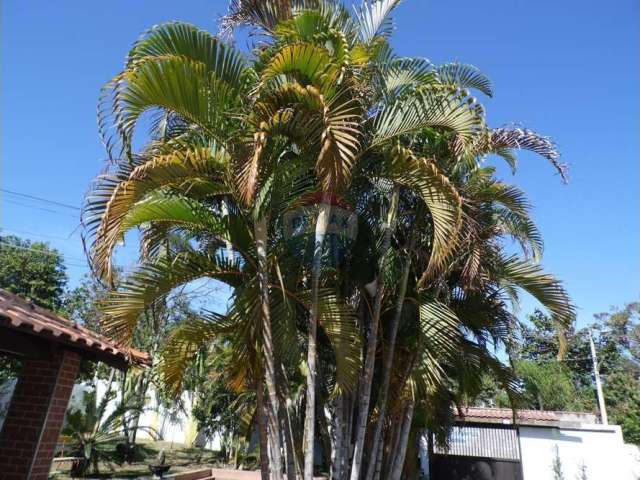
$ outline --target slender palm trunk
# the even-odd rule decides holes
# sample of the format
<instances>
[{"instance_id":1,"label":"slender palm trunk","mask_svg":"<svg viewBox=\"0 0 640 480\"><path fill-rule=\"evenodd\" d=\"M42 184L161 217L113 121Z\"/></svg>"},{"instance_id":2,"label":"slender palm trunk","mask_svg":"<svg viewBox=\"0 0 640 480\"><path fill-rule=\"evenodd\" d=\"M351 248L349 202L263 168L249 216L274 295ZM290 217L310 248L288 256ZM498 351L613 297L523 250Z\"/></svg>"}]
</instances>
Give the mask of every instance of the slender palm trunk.
<instances>
[{"instance_id":1,"label":"slender palm trunk","mask_svg":"<svg viewBox=\"0 0 640 480\"><path fill-rule=\"evenodd\" d=\"M285 431L284 437L285 443L286 465L286 472L287 480L296 480L297 476L295 447L293 440L292 428L289 416L288 409L286 407L281 411L282 421Z\"/></svg>"},{"instance_id":2,"label":"slender palm trunk","mask_svg":"<svg viewBox=\"0 0 640 480\"><path fill-rule=\"evenodd\" d=\"M304 480L313 480L313 469L315 434L315 417L317 362L317 331L319 316L319 292L322 252L330 216L331 204L323 198L323 202L320 204L318 216L316 223L311 284L311 308L308 338L307 373L307 391L305 415L304 442Z\"/></svg>"},{"instance_id":3,"label":"slender palm trunk","mask_svg":"<svg viewBox=\"0 0 640 480\"><path fill-rule=\"evenodd\" d=\"M334 437L334 448L331 469L331 480L343 480L347 477L350 457L351 438L353 419L353 414L355 397L354 394L341 394L335 401L335 407L332 433Z\"/></svg>"},{"instance_id":4,"label":"slender palm trunk","mask_svg":"<svg viewBox=\"0 0 640 480\"><path fill-rule=\"evenodd\" d=\"M377 344L378 327L382 309L382 302L384 286L384 276L383 271L387 253L390 246L391 237L396 218L399 198L399 186L394 186L391 201L387 217L387 221L384 227L383 239L378 268L375 306L368 339L364 370L361 379L359 393L358 417L356 429L356 435L350 480L359 480L362 468L363 451L365 442L367 423L368 423L371 392L375 362L375 355Z\"/></svg>"},{"instance_id":5,"label":"slender palm trunk","mask_svg":"<svg viewBox=\"0 0 640 480\"><path fill-rule=\"evenodd\" d=\"M383 362L382 382L378 399L378 417L374 432L370 459L367 471L367 480L374 480L377 461L376 457L382 449L378 448L382 445L382 436L385 418L390 379L395 351L397 333L402 313L403 306L406 294L408 279L410 271L410 256L407 256L403 269L396 307L390 328L389 347Z\"/></svg>"},{"instance_id":6,"label":"slender palm trunk","mask_svg":"<svg viewBox=\"0 0 640 480\"><path fill-rule=\"evenodd\" d=\"M136 394L136 398L140 406L144 406L144 405L149 384L146 372L142 372L138 381L137 389ZM134 415L131 424L130 438L129 442L134 445L136 441L139 422L141 416L141 412L137 411Z\"/></svg>"},{"instance_id":7,"label":"slender palm trunk","mask_svg":"<svg viewBox=\"0 0 640 480\"><path fill-rule=\"evenodd\" d=\"M415 403L413 399L411 399L406 409L402 425L399 442L395 457L392 464L392 468L389 477L390 480L400 480L404 466L407 448L413 417Z\"/></svg>"},{"instance_id":8,"label":"slender palm trunk","mask_svg":"<svg viewBox=\"0 0 640 480\"><path fill-rule=\"evenodd\" d=\"M269 480L269 461L268 446L267 421L265 411L263 385L259 376L256 385L257 402L256 409L257 409L256 416L258 421L259 433L260 457L261 480ZM237 467L237 449L236 451L236 469Z\"/></svg>"},{"instance_id":9,"label":"slender palm trunk","mask_svg":"<svg viewBox=\"0 0 640 480\"><path fill-rule=\"evenodd\" d=\"M109 395L112 389L116 371L115 368L111 368L106 387L104 395L105 397ZM94 438L97 433L100 427L100 420L103 416L105 412L101 409L96 416L97 420L92 431ZM124 381L123 383L123 392L124 390ZM96 391L97 389L97 383L96 385ZM102 404L100 402L98 405ZM106 403L105 406L106 409Z\"/></svg>"},{"instance_id":10,"label":"slender palm trunk","mask_svg":"<svg viewBox=\"0 0 640 480\"><path fill-rule=\"evenodd\" d=\"M343 445L344 443L344 432L346 427L345 422L345 409L344 394L342 394L333 401L334 406L333 410L332 427L331 432L332 446L331 459L330 478L334 480L341 478L341 473L340 468L344 451Z\"/></svg>"},{"instance_id":11,"label":"slender palm trunk","mask_svg":"<svg viewBox=\"0 0 640 480\"><path fill-rule=\"evenodd\" d=\"M302 477L303 468L302 461L302 455L299 448L301 443L297 441L296 432L300 432L294 417L291 413L293 403L289 389L287 376L282 363L280 366L282 391L285 400L282 412L283 421L285 432L285 442L287 450L287 480L295 480Z\"/></svg>"},{"instance_id":12,"label":"slender palm trunk","mask_svg":"<svg viewBox=\"0 0 640 480\"><path fill-rule=\"evenodd\" d=\"M375 464L376 465L375 470L373 477L373 480L379 480L381 474L383 455L384 457L384 447L383 442L379 442L377 453L375 459L376 459Z\"/></svg>"},{"instance_id":13,"label":"slender palm trunk","mask_svg":"<svg viewBox=\"0 0 640 480\"><path fill-rule=\"evenodd\" d=\"M267 222L265 217L255 222L254 231L257 250L258 264L258 276L260 287L262 318L262 347L265 363L265 380L269 397L268 405L269 439L272 446L271 458L272 462L270 466L274 480L282 480L282 448L279 424L279 398L277 392L277 384L275 366L275 360L269 300L269 293L267 257L266 245L267 241Z\"/></svg>"},{"instance_id":14,"label":"slender palm trunk","mask_svg":"<svg viewBox=\"0 0 640 480\"><path fill-rule=\"evenodd\" d=\"M319 429L319 437L322 450L322 459L324 467L329 468L331 464L331 441L329 429L325 411L323 402L318 402L316 410L317 418L317 422Z\"/></svg>"}]
</instances>

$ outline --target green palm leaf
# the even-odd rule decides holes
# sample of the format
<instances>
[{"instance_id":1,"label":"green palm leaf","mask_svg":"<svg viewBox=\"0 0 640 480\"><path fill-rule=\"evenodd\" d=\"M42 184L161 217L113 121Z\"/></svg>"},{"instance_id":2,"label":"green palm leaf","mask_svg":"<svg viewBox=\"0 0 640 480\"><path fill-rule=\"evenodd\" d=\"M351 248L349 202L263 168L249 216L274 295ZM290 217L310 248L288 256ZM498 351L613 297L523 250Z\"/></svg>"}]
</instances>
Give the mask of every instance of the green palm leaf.
<instances>
[{"instance_id":1,"label":"green palm leaf","mask_svg":"<svg viewBox=\"0 0 640 480\"><path fill-rule=\"evenodd\" d=\"M358 21L359 29L359 36L361 41L366 44L370 43L375 37L380 36L386 37L390 35L393 29L393 23L389 15L394 8L400 3L400 0L363 0L362 5L356 9L356 17Z\"/></svg>"},{"instance_id":2,"label":"green palm leaf","mask_svg":"<svg viewBox=\"0 0 640 480\"><path fill-rule=\"evenodd\" d=\"M87 197L83 212L83 222L86 228L85 235L86 239L91 242L91 260L97 274L102 278L110 279L112 273L111 260L113 249L120 239L121 223L132 207L150 193L159 189L168 188L180 190L186 193L202 192L205 187L208 195L220 195L228 193L230 189L222 182L228 167L228 158L225 150L215 146L193 150L175 151L171 154L155 157L136 166L120 165L120 170L112 174L107 174L100 177Z\"/></svg>"},{"instance_id":3,"label":"green palm leaf","mask_svg":"<svg viewBox=\"0 0 640 480\"><path fill-rule=\"evenodd\" d=\"M442 83L456 86L460 88L473 88L478 90L490 97L494 96L491 81L475 67L467 64L454 63L450 63L437 67L436 71L439 79Z\"/></svg>"},{"instance_id":4,"label":"green palm leaf","mask_svg":"<svg viewBox=\"0 0 640 480\"><path fill-rule=\"evenodd\" d=\"M436 301L424 301L419 304L419 333L418 337L416 365L412 375L422 392L432 392L447 380L445 369L446 364L454 362L459 354L463 338L459 328L460 321L455 312L445 305Z\"/></svg>"},{"instance_id":5,"label":"green palm leaf","mask_svg":"<svg viewBox=\"0 0 640 480\"><path fill-rule=\"evenodd\" d=\"M114 290L99 304L105 315L103 322L105 331L109 336L125 344L129 344L139 317L145 309L177 288L192 281L203 278L215 279L234 287L241 284L245 275L241 270L238 259L230 259L221 254L217 255L204 254L193 251L185 251L172 256L166 255L142 265L124 281L118 290Z\"/></svg>"},{"instance_id":6,"label":"green palm leaf","mask_svg":"<svg viewBox=\"0 0 640 480\"><path fill-rule=\"evenodd\" d=\"M464 97L455 95L444 91L432 89L426 89L395 101L378 112L373 119L373 131L372 146L380 145L394 138L404 135L417 132L427 128L441 128L452 131L457 135L456 153L461 153L465 146L470 143L483 126L483 119L482 112Z\"/></svg>"},{"instance_id":7,"label":"green palm leaf","mask_svg":"<svg viewBox=\"0 0 640 480\"><path fill-rule=\"evenodd\" d=\"M420 283L425 281L428 275L439 269L455 247L461 219L461 199L456 189L446 177L440 173L434 163L426 159L416 159L410 151L403 149L394 149L392 154L395 158L393 169L389 175L390 179L413 190L425 203L431 214L434 227L433 232L433 242L429 267Z\"/></svg>"},{"instance_id":8,"label":"green palm leaf","mask_svg":"<svg viewBox=\"0 0 640 480\"><path fill-rule=\"evenodd\" d=\"M281 75L290 75L303 84L312 84L321 89L324 83L323 78L325 73L331 67L331 58L328 51L324 48L310 43L293 43L285 46L276 53L270 60L268 64L262 73L262 82L266 83L270 80Z\"/></svg>"},{"instance_id":9,"label":"green palm leaf","mask_svg":"<svg viewBox=\"0 0 640 480\"><path fill-rule=\"evenodd\" d=\"M142 60L167 58L168 57L179 57L203 64L208 73L213 73L215 77L230 84L240 83L246 64L241 52L225 44L208 32L186 23L178 22L172 22L153 27L136 42L128 54L126 69L134 69Z\"/></svg>"},{"instance_id":10,"label":"green palm leaf","mask_svg":"<svg viewBox=\"0 0 640 480\"><path fill-rule=\"evenodd\" d=\"M199 351L211 344L214 340L229 328L229 319L223 315L211 313L206 319L199 319L189 320L178 325L170 334L160 354L161 359L159 364L160 372L164 383L170 391L179 394L182 390L182 385L185 373Z\"/></svg>"},{"instance_id":11,"label":"green palm leaf","mask_svg":"<svg viewBox=\"0 0 640 480\"><path fill-rule=\"evenodd\" d=\"M567 293L560 282L553 276L544 272L541 266L515 257L510 257L503 260L502 265L502 278L504 283L512 284L528 292L550 311L556 321L564 327L568 327L575 318L575 309L571 302Z\"/></svg>"}]
</instances>

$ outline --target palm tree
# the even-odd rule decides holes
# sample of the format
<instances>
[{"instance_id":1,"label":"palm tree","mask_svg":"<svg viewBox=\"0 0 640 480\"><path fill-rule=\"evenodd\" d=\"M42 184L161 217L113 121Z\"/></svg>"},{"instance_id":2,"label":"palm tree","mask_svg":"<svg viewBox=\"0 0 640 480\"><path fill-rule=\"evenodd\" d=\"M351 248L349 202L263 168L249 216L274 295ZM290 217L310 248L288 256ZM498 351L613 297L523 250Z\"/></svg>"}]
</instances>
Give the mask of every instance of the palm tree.
<instances>
[{"instance_id":1,"label":"palm tree","mask_svg":"<svg viewBox=\"0 0 640 480\"><path fill-rule=\"evenodd\" d=\"M467 89L492 96L491 82L473 66L460 64L432 65L428 60L398 57L389 46L395 0L366 1L351 14L340 2L327 0L233 1L222 28L229 37L239 24L258 29L261 40L249 59L220 39L189 25L174 23L154 27L132 47L123 72L105 87L100 105L100 127L113 165L97 179L84 208L90 256L96 275L109 282L116 248L132 228L140 231L141 264L104 303L109 333L127 342L143 309L199 278L225 282L233 291L227 314L206 313L178 328L164 347L164 380L176 390L195 352L216 337L224 338L235 352L229 381L257 391L263 478L312 478L316 426L325 439L327 410L331 418L331 475L336 479L400 478L411 439L426 427L444 437L454 403L477 392L480 373L490 371L513 395L513 374L489 353L488 345L507 343L513 320L509 305L523 289L546 305L561 328L573 319L573 308L559 281L541 270L542 239L529 214L529 206L522 191L494 179L494 171L481 163L486 155L499 154L515 169L515 149L527 149L546 157L565 176L554 146L548 139L523 128L487 128L483 109ZM341 264L327 262L335 200L350 202L358 219L358 235ZM292 249L285 226L287 214L298 208L309 214L310 261ZM303 370L305 377L304 410L291 408L291 372ZM133 134L146 113L151 113L152 133L140 151L134 151ZM522 248L522 257L505 255L503 240L514 239ZM293 426L305 423L302 439Z\"/></svg>"}]
</instances>

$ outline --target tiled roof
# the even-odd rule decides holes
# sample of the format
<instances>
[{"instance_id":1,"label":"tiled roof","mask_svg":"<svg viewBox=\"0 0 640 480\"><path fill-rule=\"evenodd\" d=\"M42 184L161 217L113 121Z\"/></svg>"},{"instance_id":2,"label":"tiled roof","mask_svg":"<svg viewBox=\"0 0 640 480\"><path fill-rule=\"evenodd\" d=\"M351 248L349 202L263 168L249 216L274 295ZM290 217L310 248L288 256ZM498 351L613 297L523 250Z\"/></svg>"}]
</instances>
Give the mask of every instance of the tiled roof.
<instances>
[{"instance_id":1,"label":"tiled roof","mask_svg":"<svg viewBox=\"0 0 640 480\"><path fill-rule=\"evenodd\" d=\"M37 306L10 292L0 289L0 326L43 338L51 342L75 348L106 362L121 365L137 364L150 365L150 358L148 354L131 348L120 346L111 340L69 320Z\"/></svg>"},{"instance_id":2,"label":"tiled roof","mask_svg":"<svg viewBox=\"0 0 640 480\"><path fill-rule=\"evenodd\" d=\"M584 412L550 411L530 410L516 410L516 422L520 424L556 424L562 422L571 422L596 423L596 417L593 413ZM458 413L458 418L467 422L488 423L512 423L514 416L513 409L505 408L464 407Z\"/></svg>"}]
</instances>

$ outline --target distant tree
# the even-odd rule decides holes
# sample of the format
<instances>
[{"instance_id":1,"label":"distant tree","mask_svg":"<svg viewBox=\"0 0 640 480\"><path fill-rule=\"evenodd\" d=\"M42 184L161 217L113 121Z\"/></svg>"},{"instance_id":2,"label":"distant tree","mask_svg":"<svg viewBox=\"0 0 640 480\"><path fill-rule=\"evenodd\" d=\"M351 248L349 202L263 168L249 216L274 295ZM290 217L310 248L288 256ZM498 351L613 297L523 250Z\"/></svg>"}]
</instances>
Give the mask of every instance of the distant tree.
<instances>
[{"instance_id":1,"label":"distant tree","mask_svg":"<svg viewBox=\"0 0 640 480\"><path fill-rule=\"evenodd\" d=\"M32 300L35 304L53 311L58 311L62 304L63 293L67 283L67 279L62 255L56 250L50 248L46 243L29 241L15 236L0 236L0 288L19 295L24 298ZM18 358L0 355L0 386L12 378L18 377L20 364Z\"/></svg>"},{"instance_id":2,"label":"distant tree","mask_svg":"<svg viewBox=\"0 0 640 480\"><path fill-rule=\"evenodd\" d=\"M39 306L55 311L59 310L62 304L63 295L67 282L63 257L57 250L50 248L47 243L25 240L15 236L0 236L0 287L25 298L30 299Z\"/></svg>"},{"instance_id":3,"label":"distant tree","mask_svg":"<svg viewBox=\"0 0 640 480\"><path fill-rule=\"evenodd\" d=\"M625 440L636 445L640 445L640 302L626 304L623 308L613 308L609 313L602 313L595 316L597 321L592 327L595 335L601 373L603 378L603 387L608 416L610 421L621 426Z\"/></svg>"},{"instance_id":4,"label":"distant tree","mask_svg":"<svg viewBox=\"0 0 640 480\"><path fill-rule=\"evenodd\" d=\"M100 322L103 315L100 311L99 306L100 300L104 299L108 291L106 287L89 275L85 275L81 280L78 286L68 291L64 296L62 308L64 315L71 320L83 325L88 328L99 333L101 330Z\"/></svg>"},{"instance_id":5,"label":"distant tree","mask_svg":"<svg viewBox=\"0 0 640 480\"><path fill-rule=\"evenodd\" d=\"M579 395L572 379L571 371L563 364L554 360L538 363L528 360L519 360L515 365L516 372L521 379L523 387L523 407L542 410L582 410L586 408L585 402Z\"/></svg>"},{"instance_id":6,"label":"distant tree","mask_svg":"<svg viewBox=\"0 0 640 480\"><path fill-rule=\"evenodd\" d=\"M552 319L540 311L536 311L520 324L519 336L511 345L510 356L523 383L525 405L531 408L596 411L595 390L593 382L593 369L589 343L589 330L593 333L597 352L609 420L621 426L625 441L640 445L640 303L634 301L621 308L612 308L610 312L596 314L593 324L576 331L572 328L566 330L567 354L563 362L556 362L559 345L556 329ZM488 384L479 403L499 405L504 393Z\"/></svg>"}]
</instances>

